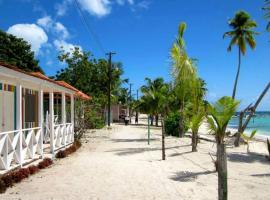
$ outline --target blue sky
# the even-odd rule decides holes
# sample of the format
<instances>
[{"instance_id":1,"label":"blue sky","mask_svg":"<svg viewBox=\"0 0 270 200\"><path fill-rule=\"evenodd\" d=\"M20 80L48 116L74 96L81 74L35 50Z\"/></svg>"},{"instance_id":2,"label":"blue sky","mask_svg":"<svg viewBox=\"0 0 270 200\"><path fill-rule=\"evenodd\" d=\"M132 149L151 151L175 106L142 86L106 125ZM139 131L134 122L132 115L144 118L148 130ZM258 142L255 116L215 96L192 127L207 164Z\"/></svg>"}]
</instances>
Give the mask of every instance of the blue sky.
<instances>
[{"instance_id":1,"label":"blue sky","mask_svg":"<svg viewBox=\"0 0 270 200\"><path fill-rule=\"evenodd\" d=\"M145 77L155 78L160 76L170 81L170 66L169 51L177 31L178 24L184 20L187 24L187 30L185 34L187 49L190 56L198 59L198 70L201 77L206 81L209 91L207 97L210 102L224 95L231 95L237 64L237 52L235 48L229 54L226 50L230 39L222 39L223 32L230 30L227 24L228 19L234 16L235 11L246 10L258 24L257 31L261 34L256 36L257 46L255 51L248 50L243 60L237 96L242 102L242 107L254 101L270 79L270 62L269 58L270 42L270 33L265 32L266 21L263 17L262 6L264 0L206 0L202 1L194 0L187 1L183 0L77 0L80 7L83 11L94 35L88 33L82 21L73 0L44 1L38 0L0 0L1 17L0 28L13 34L24 38L31 43L36 55L47 75L53 75L64 66L58 62L57 57L58 50L62 45L67 51L77 45L83 49L91 51L96 57L104 57L104 53L111 50L117 52L113 60L122 62L125 72L125 76L133 83L134 93L144 82ZM259 109L264 110L270 110L270 95L268 94ZM101 45L96 41L100 41Z\"/></svg>"}]
</instances>

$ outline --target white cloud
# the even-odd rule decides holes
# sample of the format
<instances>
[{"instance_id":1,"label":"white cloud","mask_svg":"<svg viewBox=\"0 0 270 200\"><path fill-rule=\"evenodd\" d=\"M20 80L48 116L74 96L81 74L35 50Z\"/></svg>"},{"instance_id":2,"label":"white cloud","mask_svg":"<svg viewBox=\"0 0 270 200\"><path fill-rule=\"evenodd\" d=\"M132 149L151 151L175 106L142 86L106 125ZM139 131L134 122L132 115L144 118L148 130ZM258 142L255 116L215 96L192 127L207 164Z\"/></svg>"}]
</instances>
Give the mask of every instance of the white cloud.
<instances>
[{"instance_id":1,"label":"white cloud","mask_svg":"<svg viewBox=\"0 0 270 200\"><path fill-rule=\"evenodd\" d=\"M37 20L37 24L43 27L46 31L54 33L59 38L63 39L67 39L69 37L69 33L67 29L63 24L59 22L55 22L51 17L52 16L46 16Z\"/></svg>"},{"instance_id":2,"label":"white cloud","mask_svg":"<svg viewBox=\"0 0 270 200\"><path fill-rule=\"evenodd\" d=\"M126 3L124 2L128 2L131 6L132 5L134 4L134 0L116 0L116 3L120 5L124 5Z\"/></svg>"},{"instance_id":3,"label":"white cloud","mask_svg":"<svg viewBox=\"0 0 270 200\"><path fill-rule=\"evenodd\" d=\"M148 9L150 4L151 4L150 1L145 0L140 2L137 4L137 7L144 9Z\"/></svg>"},{"instance_id":4,"label":"white cloud","mask_svg":"<svg viewBox=\"0 0 270 200\"><path fill-rule=\"evenodd\" d=\"M72 44L67 42L63 40L54 40L54 44L58 51L64 50L66 52L73 52L75 48L76 47L78 47L81 51L82 49L82 47L81 46Z\"/></svg>"},{"instance_id":5,"label":"white cloud","mask_svg":"<svg viewBox=\"0 0 270 200\"><path fill-rule=\"evenodd\" d=\"M44 31L41 27L36 25L37 24L16 24L8 28L7 32L11 34L20 38L22 38L28 42L30 45L31 43L31 49L37 54L42 45L46 44L48 40L47 34Z\"/></svg>"},{"instance_id":6,"label":"white cloud","mask_svg":"<svg viewBox=\"0 0 270 200\"><path fill-rule=\"evenodd\" d=\"M46 16L37 20L37 24L43 27L47 30L51 28L53 23L53 21L50 16Z\"/></svg>"},{"instance_id":7,"label":"white cloud","mask_svg":"<svg viewBox=\"0 0 270 200\"><path fill-rule=\"evenodd\" d=\"M56 12L58 16L64 16L66 13L70 4L72 3L72 0L63 0L61 4L59 3L55 5Z\"/></svg>"},{"instance_id":8,"label":"white cloud","mask_svg":"<svg viewBox=\"0 0 270 200\"><path fill-rule=\"evenodd\" d=\"M139 1L138 3L135 3L135 0L77 0L82 10L86 11L90 14L97 17L102 17L107 15L111 13L112 7L114 5L118 5L122 6L126 4L127 4L133 7L133 9L137 8L146 9L149 7L150 1L146 0ZM73 0L63 0L62 3L57 3L55 6L56 12L58 16L62 16L66 14L69 7L72 3Z\"/></svg>"},{"instance_id":9,"label":"white cloud","mask_svg":"<svg viewBox=\"0 0 270 200\"><path fill-rule=\"evenodd\" d=\"M92 15L99 17L101 17L109 14L111 11L110 1L108 0L78 0L83 10L85 10L91 14Z\"/></svg>"},{"instance_id":10,"label":"white cloud","mask_svg":"<svg viewBox=\"0 0 270 200\"><path fill-rule=\"evenodd\" d=\"M56 22L54 28L54 29L59 36L63 39L67 39L69 37L69 33L67 29L62 23L58 22Z\"/></svg>"}]
</instances>

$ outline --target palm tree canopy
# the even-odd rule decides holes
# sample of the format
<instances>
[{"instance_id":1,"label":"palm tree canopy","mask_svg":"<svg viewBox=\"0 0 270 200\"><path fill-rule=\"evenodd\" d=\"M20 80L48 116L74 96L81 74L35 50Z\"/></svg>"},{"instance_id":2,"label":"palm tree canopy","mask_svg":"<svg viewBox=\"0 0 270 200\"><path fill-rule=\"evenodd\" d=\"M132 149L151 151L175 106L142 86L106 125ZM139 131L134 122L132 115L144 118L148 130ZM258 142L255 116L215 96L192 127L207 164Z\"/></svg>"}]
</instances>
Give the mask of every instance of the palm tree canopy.
<instances>
[{"instance_id":1,"label":"palm tree canopy","mask_svg":"<svg viewBox=\"0 0 270 200\"><path fill-rule=\"evenodd\" d=\"M255 38L254 40L254 35L255 35L259 34L253 30L253 29L257 27L257 25L255 21L251 19L249 14L247 12L243 11L239 11L235 14L234 18L230 19L228 23L232 30L227 32L223 35L224 39L226 37L232 38L228 47L228 51L231 51L232 47L232 46L237 45L243 55L246 53L246 44L248 44L249 45L251 49L255 49L256 45Z\"/></svg>"},{"instance_id":2,"label":"palm tree canopy","mask_svg":"<svg viewBox=\"0 0 270 200\"><path fill-rule=\"evenodd\" d=\"M270 0L266 0L265 3L264 8L263 6L263 10L267 13L265 13L265 18L270 19ZM266 28L268 32L269 30L270 32L270 21L269 21Z\"/></svg>"},{"instance_id":3,"label":"palm tree canopy","mask_svg":"<svg viewBox=\"0 0 270 200\"><path fill-rule=\"evenodd\" d=\"M231 118L235 113L238 106L239 106L240 102L235 100L230 97L225 96L225 97L220 98L217 102L212 105L209 105L208 110L209 115L207 118L208 123L210 131L214 132L219 140L220 142L225 136L225 134L226 128Z\"/></svg>"}]
</instances>

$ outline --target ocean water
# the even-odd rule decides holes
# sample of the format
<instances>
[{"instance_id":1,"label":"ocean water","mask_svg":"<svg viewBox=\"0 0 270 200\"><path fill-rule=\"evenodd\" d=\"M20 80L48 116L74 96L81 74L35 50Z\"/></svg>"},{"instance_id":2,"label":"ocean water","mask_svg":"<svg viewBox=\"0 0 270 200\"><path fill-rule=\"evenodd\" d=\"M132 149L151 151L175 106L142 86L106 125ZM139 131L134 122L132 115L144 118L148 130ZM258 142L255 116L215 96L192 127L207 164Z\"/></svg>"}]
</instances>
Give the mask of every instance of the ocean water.
<instances>
[{"instance_id":1,"label":"ocean water","mask_svg":"<svg viewBox=\"0 0 270 200\"><path fill-rule=\"evenodd\" d=\"M250 134L253 130L257 130L257 134L261 135L270 136L270 112L262 111L260 112L256 112L255 115L250 121L245 132L245 133ZM239 118L237 117L233 117L229 124L229 128L238 128ZM237 114L239 114L238 112Z\"/></svg>"}]
</instances>

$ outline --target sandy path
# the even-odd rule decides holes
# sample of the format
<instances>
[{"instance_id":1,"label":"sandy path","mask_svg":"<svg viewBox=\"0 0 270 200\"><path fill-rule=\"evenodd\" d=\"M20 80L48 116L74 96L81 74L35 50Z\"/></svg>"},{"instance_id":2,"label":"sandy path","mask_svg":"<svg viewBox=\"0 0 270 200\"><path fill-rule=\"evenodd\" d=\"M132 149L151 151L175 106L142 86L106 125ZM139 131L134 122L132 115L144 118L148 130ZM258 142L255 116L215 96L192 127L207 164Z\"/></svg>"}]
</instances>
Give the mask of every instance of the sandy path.
<instances>
[{"instance_id":1,"label":"sandy path","mask_svg":"<svg viewBox=\"0 0 270 200\"><path fill-rule=\"evenodd\" d=\"M93 133L88 133L87 138L88 142L83 144L83 147L76 153L65 159L57 160L53 166L43 171L10 189L4 194L0 195L0 199L21 199L25 200L54 199L75 199L79 200L88 199L106 199L111 200L148 199L217 199L217 177L211 160L208 154L209 151L215 152L215 147L211 142L202 141L199 145L199 151L196 153L191 153L190 138L179 139L171 137L166 138L167 156L167 161L161 161L160 140L160 129L152 130L152 138L151 145L147 145L147 135L146 127L142 126L137 127L133 126L126 126L115 125L111 131L104 130ZM270 199L270 163L264 161L264 158L256 155L246 155L244 147L236 149L228 149L229 187L229 199Z\"/></svg>"}]
</instances>

